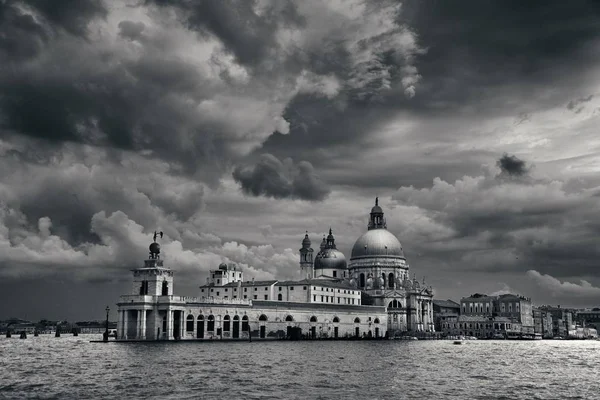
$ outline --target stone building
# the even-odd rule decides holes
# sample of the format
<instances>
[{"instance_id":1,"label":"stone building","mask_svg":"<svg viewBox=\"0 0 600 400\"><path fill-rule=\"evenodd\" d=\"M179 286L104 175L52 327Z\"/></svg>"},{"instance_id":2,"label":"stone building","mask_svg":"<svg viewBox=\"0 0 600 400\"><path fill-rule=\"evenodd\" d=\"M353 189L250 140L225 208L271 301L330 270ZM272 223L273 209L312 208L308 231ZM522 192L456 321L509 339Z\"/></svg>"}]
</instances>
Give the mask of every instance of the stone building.
<instances>
[{"instance_id":1,"label":"stone building","mask_svg":"<svg viewBox=\"0 0 600 400\"><path fill-rule=\"evenodd\" d=\"M505 294L497 296L489 296L485 294L476 293L468 297L462 298L460 304L460 317L448 319L441 323L441 329L444 334L474 336L481 338L533 338L535 331L531 299L511 294Z\"/></svg>"},{"instance_id":2,"label":"stone building","mask_svg":"<svg viewBox=\"0 0 600 400\"><path fill-rule=\"evenodd\" d=\"M408 277L409 267L398 239L388 231L378 200L371 211L367 232L358 239L353 248L349 265L342 252L337 249L331 227L315 256L307 233L304 237L300 251L300 280L246 281L242 270L235 265L222 264L210 272L197 297L174 296L174 270L165 265L160 257L160 245L155 241L150 246L150 254L143 267L133 270L132 292L119 298L117 340L229 339L280 337L340 338L345 337L375 338L409 332L433 332L433 288Z\"/></svg>"},{"instance_id":3,"label":"stone building","mask_svg":"<svg viewBox=\"0 0 600 400\"><path fill-rule=\"evenodd\" d=\"M438 333L442 331L442 324L449 323L453 323L458 322L458 318L460 314L460 304L457 303L451 300L433 300L433 313L434 317L435 329Z\"/></svg>"}]
</instances>

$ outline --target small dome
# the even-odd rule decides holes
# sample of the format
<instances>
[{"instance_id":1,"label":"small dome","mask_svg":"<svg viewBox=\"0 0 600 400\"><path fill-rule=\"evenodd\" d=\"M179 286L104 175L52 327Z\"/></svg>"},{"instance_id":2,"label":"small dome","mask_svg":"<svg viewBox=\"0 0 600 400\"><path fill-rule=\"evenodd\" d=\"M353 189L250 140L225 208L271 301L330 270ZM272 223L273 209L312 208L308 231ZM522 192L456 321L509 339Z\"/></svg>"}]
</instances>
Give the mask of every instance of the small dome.
<instances>
[{"instance_id":1,"label":"small dome","mask_svg":"<svg viewBox=\"0 0 600 400\"><path fill-rule=\"evenodd\" d=\"M158 243L154 242L150 244L149 249L150 253L155 254L160 254L160 246Z\"/></svg>"},{"instance_id":2,"label":"small dome","mask_svg":"<svg viewBox=\"0 0 600 400\"><path fill-rule=\"evenodd\" d=\"M374 206L371 210L371 213L381 213L382 215L383 211L382 208L379 206L378 205Z\"/></svg>"},{"instance_id":3,"label":"small dome","mask_svg":"<svg viewBox=\"0 0 600 400\"><path fill-rule=\"evenodd\" d=\"M400 241L392 233L385 229L374 229L366 232L356 241L352 249L351 259L369 257L377 257L384 256L405 259Z\"/></svg>"},{"instance_id":4,"label":"small dome","mask_svg":"<svg viewBox=\"0 0 600 400\"><path fill-rule=\"evenodd\" d=\"M302 242L303 247L310 247L311 245L311 241L307 233L304 238Z\"/></svg>"},{"instance_id":5,"label":"small dome","mask_svg":"<svg viewBox=\"0 0 600 400\"><path fill-rule=\"evenodd\" d=\"M346 259L343 253L336 249L330 248L325 248L316 255L314 263L314 269L347 269L347 264Z\"/></svg>"}]
</instances>

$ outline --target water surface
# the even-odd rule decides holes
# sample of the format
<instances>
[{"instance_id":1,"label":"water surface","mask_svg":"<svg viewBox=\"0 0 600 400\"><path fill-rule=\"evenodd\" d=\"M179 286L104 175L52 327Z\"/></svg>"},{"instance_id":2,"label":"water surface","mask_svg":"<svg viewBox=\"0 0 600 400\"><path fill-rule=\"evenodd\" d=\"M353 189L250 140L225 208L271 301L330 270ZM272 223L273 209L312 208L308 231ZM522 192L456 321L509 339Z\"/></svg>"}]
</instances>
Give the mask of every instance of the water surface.
<instances>
[{"instance_id":1,"label":"water surface","mask_svg":"<svg viewBox=\"0 0 600 400\"><path fill-rule=\"evenodd\" d=\"M452 341L346 341L252 342L90 343L90 339L100 339L100 335L61 336L43 335L39 337L0 339L0 398L56 398L65 399L74 398L238 399L484 399L596 399L600 392L600 341L469 341L462 345L453 345Z\"/></svg>"}]
</instances>

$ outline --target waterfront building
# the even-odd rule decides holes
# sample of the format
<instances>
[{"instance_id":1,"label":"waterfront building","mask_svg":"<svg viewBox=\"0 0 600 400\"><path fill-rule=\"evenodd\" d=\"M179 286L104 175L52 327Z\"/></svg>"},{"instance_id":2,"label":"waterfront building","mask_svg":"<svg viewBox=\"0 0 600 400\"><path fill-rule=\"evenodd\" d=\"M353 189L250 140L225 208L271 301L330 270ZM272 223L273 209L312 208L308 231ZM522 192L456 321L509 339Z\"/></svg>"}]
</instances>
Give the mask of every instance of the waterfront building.
<instances>
[{"instance_id":1,"label":"waterfront building","mask_svg":"<svg viewBox=\"0 0 600 400\"><path fill-rule=\"evenodd\" d=\"M489 296L485 294L476 293L460 300L460 316L441 323L441 331L447 335L460 335L475 336L481 338L514 338L518 337L533 338L535 333L534 320L532 312L531 298L510 294L505 294L497 296Z\"/></svg>"},{"instance_id":2,"label":"waterfront building","mask_svg":"<svg viewBox=\"0 0 600 400\"><path fill-rule=\"evenodd\" d=\"M578 324L583 327L591 327L600 330L600 308L593 308L591 309L579 310L576 314L575 318Z\"/></svg>"},{"instance_id":3,"label":"waterfront building","mask_svg":"<svg viewBox=\"0 0 600 400\"><path fill-rule=\"evenodd\" d=\"M540 336L545 339L552 338L553 336L553 328L552 315L546 311L542 309L536 307L532 310L534 322L534 330L535 334Z\"/></svg>"},{"instance_id":4,"label":"waterfront building","mask_svg":"<svg viewBox=\"0 0 600 400\"><path fill-rule=\"evenodd\" d=\"M308 233L304 237L300 251L300 280L245 281L243 270L237 266L223 263L210 272L197 297L174 296L174 271L160 259L160 245L155 241L149 246L150 254L143 267L134 269L132 293L121 297L118 306L117 340L232 339L279 337L340 338L345 337L376 338L410 332L434 332L432 299L434 289L409 277L409 268L400 242L387 228L383 212L377 201L371 211L367 231L355 242L349 265L343 253L337 249L332 228L321 243L320 250L315 256Z\"/></svg>"},{"instance_id":5,"label":"waterfront building","mask_svg":"<svg viewBox=\"0 0 600 400\"><path fill-rule=\"evenodd\" d=\"M485 339L518 338L521 336L521 324L506 317L488 317L481 315L459 315L461 316L449 318L444 322L441 323L441 327L443 336L470 336Z\"/></svg>"},{"instance_id":6,"label":"waterfront building","mask_svg":"<svg viewBox=\"0 0 600 400\"><path fill-rule=\"evenodd\" d=\"M460 312L460 304L457 303L451 300L433 300L433 308L435 329L438 333L442 331L442 324L457 323Z\"/></svg>"},{"instance_id":7,"label":"waterfront building","mask_svg":"<svg viewBox=\"0 0 600 400\"><path fill-rule=\"evenodd\" d=\"M546 305L539 308L551 315L552 319L552 335L555 337L560 337L567 338L569 331L574 329L573 320L573 316L571 310L563 308L559 305L555 307Z\"/></svg>"}]
</instances>

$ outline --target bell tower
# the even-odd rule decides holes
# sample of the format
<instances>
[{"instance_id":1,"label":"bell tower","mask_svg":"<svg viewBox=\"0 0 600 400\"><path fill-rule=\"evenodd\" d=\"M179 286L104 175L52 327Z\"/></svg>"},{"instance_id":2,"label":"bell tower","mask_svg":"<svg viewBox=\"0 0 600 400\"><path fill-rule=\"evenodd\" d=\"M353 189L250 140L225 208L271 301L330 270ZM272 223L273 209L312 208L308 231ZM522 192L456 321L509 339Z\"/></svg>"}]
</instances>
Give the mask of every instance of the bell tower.
<instances>
[{"instance_id":1,"label":"bell tower","mask_svg":"<svg viewBox=\"0 0 600 400\"><path fill-rule=\"evenodd\" d=\"M302 242L302 247L299 251L300 255L300 261L301 273L303 278L309 279L313 278L313 270L314 264L313 255L314 251L311 247L311 242L308 235L307 231Z\"/></svg>"},{"instance_id":2,"label":"bell tower","mask_svg":"<svg viewBox=\"0 0 600 400\"><path fill-rule=\"evenodd\" d=\"M160 258L160 245L156 241L158 234L162 238L164 232L154 232L153 241L149 247L149 255L148 259L144 260L144 267L133 269L133 280L132 295L160 296L173 295L173 271L169 268L164 267L163 262Z\"/></svg>"}]
</instances>

